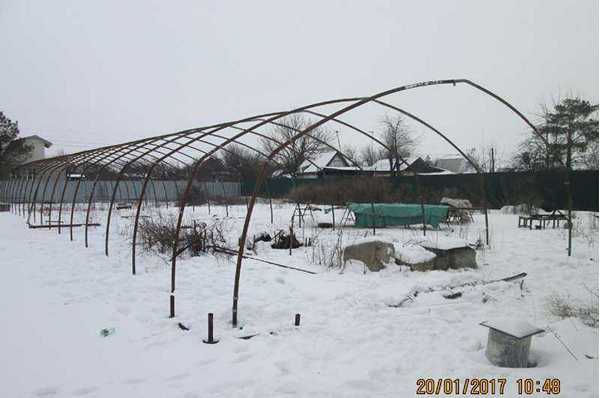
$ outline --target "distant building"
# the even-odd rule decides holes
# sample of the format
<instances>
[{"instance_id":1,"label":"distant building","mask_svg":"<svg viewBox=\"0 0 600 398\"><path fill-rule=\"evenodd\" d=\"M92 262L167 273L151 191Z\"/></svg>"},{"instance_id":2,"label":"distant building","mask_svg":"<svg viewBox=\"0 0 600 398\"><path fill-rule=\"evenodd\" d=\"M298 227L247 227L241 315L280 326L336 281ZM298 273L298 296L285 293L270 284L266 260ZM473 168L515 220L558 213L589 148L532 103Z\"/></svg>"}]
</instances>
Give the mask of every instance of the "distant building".
<instances>
[{"instance_id":1,"label":"distant building","mask_svg":"<svg viewBox=\"0 0 600 398\"><path fill-rule=\"evenodd\" d=\"M301 164L299 172L297 176L299 178L316 178L326 170L331 171L337 170L339 172L354 172L359 170L359 168L350 165L347 159L337 151L332 151L328 152L324 152L320 154L313 160L306 160Z\"/></svg>"},{"instance_id":2,"label":"distant building","mask_svg":"<svg viewBox=\"0 0 600 398\"><path fill-rule=\"evenodd\" d=\"M24 137L15 141L21 141L27 146L32 148L25 158L23 159L22 164L38 160L45 159L46 155L45 150L53 145L50 141L48 141L37 135L32 135L30 136Z\"/></svg>"},{"instance_id":3,"label":"distant building","mask_svg":"<svg viewBox=\"0 0 600 398\"><path fill-rule=\"evenodd\" d=\"M448 170L452 172L457 174L470 173L475 173L476 171L470 163L462 156L457 154L458 155L446 155L436 159L433 163L434 166L443 169Z\"/></svg>"},{"instance_id":4,"label":"distant building","mask_svg":"<svg viewBox=\"0 0 600 398\"><path fill-rule=\"evenodd\" d=\"M378 161L371 166L365 167L365 171L370 171L375 176L393 176L396 169L397 175L413 175L417 174L422 175L454 174L454 172L444 168L431 165L420 157L410 157L405 159L403 163L401 160L399 166L391 165L389 159L382 159Z\"/></svg>"}]
</instances>

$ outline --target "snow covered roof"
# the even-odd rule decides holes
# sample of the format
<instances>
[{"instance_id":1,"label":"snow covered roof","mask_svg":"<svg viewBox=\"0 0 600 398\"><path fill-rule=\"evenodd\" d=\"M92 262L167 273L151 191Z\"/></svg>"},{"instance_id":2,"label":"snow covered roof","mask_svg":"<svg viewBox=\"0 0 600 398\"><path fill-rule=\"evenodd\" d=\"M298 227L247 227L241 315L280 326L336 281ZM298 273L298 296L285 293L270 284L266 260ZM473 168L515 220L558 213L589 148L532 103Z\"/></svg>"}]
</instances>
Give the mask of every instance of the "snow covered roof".
<instances>
[{"instance_id":1,"label":"snow covered roof","mask_svg":"<svg viewBox=\"0 0 600 398\"><path fill-rule=\"evenodd\" d=\"M271 176L273 177L290 178L292 177L286 172L284 170L278 169L273 172Z\"/></svg>"},{"instance_id":2,"label":"snow covered roof","mask_svg":"<svg viewBox=\"0 0 600 398\"><path fill-rule=\"evenodd\" d=\"M305 173L315 173L319 171L328 166L332 161L340 152L334 151L320 153L315 159L312 159L312 161L306 160L301 164L300 168L300 172ZM343 157L340 155L341 159Z\"/></svg>"},{"instance_id":3,"label":"snow covered roof","mask_svg":"<svg viewBox=\"0 0 600 398\"><path fill-rule=\"evenodd\" d=\"M434 166L440 168L445 169L454 173L469 173L474 171L472 166L470 164L465 158L458 154L442 155L433 161Z\"/></svg>"},{"instance_id":4,"label":"snow covered roof","mask_svg":"<svg viewBox=\"0 0 600 398\"><path fill-rule=\"evenodd\" d=\"M355 166L351 166L337 167L327 166L329 167L324 167L324 169L333 170L350 171L359 170L361 169Z\"/></svg>"},{"instance_id":5,"label":"snow covered roof","mask_svg":"<svg viewBox=\"0 0 600 398\"><path fill-rule=\"evenodd\" d=\"M371 166L365 168L365 170L376 171L390 171L390 164L389 159L381 159L376 162ZM409 165L416 161L420 157L409 157L404 159ZM408 167L401 159L399 167L400 172Z\"/></svg>"}]
</instances>

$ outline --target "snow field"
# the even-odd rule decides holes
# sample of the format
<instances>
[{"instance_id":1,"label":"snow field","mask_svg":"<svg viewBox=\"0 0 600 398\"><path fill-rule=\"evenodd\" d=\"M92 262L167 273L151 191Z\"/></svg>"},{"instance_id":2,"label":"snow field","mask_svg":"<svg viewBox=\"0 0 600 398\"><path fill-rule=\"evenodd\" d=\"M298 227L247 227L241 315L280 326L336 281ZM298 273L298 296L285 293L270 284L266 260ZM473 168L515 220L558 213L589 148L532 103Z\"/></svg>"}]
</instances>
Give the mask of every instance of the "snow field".
<instances>
[{"instance_id":1,"label":"snow field","mask_svg":"<svg viewBox=\"0 0 600 398\"><path fill-rule=\"evenodd\" d=\"M310 247L289 251L271 249L269 243L257 243L257 257L318 272L315 276L245 259L241 280L239 315L241 329L231 329L231 305L235 258L206 256L181 258L177 264L176 319L167 319L171 269L166 258L138 249L138 275L131 276L130 220L115 215L111 222L110 257L103 256L105 215L99 210L95 217L103 226L90 231L90 249L83 248L83 230L75 230L75 242L69 242L68 232L58 237L55 231L28 229L21 218L12 214L0 213L1 304L2 324L0 335L2 358L0 392L1 397L118 397L269 397L274 396L361 397L414 396L418 378L508 378L506 396L516 396L516 378L561 378L562 396L598 397L598 330L584 325L577 318L558 320L546 311L546 300L555 293L585 303L595 298L588 291L598 291L598 236L589 213L578 213L579 228L574 240L573 257L566 257L566 231L561 229L539 231L517 228L516 216L491 212L491 247L478 253L479 270L412 272L392 264L380 272L363 274L362 264L348 264L344 273L311 263ZM553 330L577 357L575 361L551 331L532 338L532 357L538 361L537 368L511 369L493 367L484 356L488 330L478 323L498 317L521 318L536 326ZM464 296L454 300L444 299L439 292L423 293L403 308L388 308L416 288L429 288L508 276L527 271L524 284L504 282L460 289ZM256 207L249 235L288 228L293 209L291 205L275 204L275 225L271 227L268 204ZM434 243L457 239L473 242L483 235L482 217L476 216L475 224L426 234ZM422 231L390 228L378 230L376 236L399 244L421 239ZM312 236L331 247L339 232L313 229L310 222L295 230L301 240ZM231 245L238 241L246 206L232 206L227 224ZM215 336L222 340L216 345L201 344L206 335L206 313L215 313ZM350 243L370 235L371 231L345 228L343 242ZM205 207L186 212L186 220L210 218ZM100 338L99 330L114 327L116 334ZM295 312L303 315L300 328L292 327ZM224 207L212 207L212 213L224 217ZM192 329L186 333L176 326L179 321ZM156 210L145 207L142 213L155 217ZM236 337L260 333L248 341Z\"/></svg>"}]
</instances>

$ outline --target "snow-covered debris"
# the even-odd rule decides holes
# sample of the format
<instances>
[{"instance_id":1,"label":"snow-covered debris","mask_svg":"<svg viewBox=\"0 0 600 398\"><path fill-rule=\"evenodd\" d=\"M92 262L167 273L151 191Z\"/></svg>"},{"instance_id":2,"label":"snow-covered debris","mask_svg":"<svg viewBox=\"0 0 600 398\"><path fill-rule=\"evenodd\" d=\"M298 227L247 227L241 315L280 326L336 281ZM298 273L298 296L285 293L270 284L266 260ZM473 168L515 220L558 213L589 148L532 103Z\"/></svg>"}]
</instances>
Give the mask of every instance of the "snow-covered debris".
<instances>
[{"instance_id":1,"label":"snow-covered debris","mask_svg":"<svg viewBox=\"0 0 600 398\"><path fill-rule=\"evenodd\" d=\"M505 214L517 214L517 210L514 206L506 205L508 206L504 206L500 209L500 213Z\"/></svg>"},{"instance_id":2,"label":"snow-covered debris","mask_svg":"<svg viewBox=\"0 0 600 398\"><path fill-rule=\"evenodd\" d=\"M394 242L395 256L399 261L405 264L416 264L430 261L436 257L434 253L413 242Z\"/></svg>"},{"instance_id":3,"label":"snow-covered debris","mask_svg":"<svg viewBox=\"0 0 600 398\"><path fill-rule=\"evenodd\" d=\"M428 248L432 248L444 250L447 250L469 246L475 243L460 238L441 235L438 234L434 236L428 236L417 242L421 246Z\"/></svg>"},{"instance_id":4,"label":"snow-covered debris","mask_svg":"<svg viewBox=\"0 0 600 398\"><path fill-rule=\"evenodd\" d=\"M532 325L526 321L518 319L505 317L498 317L491 320L481 322L481 325L488 327L517 338L523 338L535 334L543 332L544 330Z\"/></svg>"}]
</instances>

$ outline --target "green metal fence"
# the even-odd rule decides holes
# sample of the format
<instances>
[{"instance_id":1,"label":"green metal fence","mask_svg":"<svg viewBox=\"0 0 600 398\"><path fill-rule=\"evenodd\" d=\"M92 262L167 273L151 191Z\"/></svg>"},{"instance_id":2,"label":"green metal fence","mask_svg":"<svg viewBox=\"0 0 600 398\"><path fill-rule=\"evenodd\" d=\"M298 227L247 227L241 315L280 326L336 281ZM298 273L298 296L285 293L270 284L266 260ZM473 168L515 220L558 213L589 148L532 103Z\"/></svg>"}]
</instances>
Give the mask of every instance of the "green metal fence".
<instances>
[{"instance_id":1,"label":"green metal fence","mask_svg":"<svg viewBox=\"0 0 600 398\"><path fill-rule=\"evenodd\" d=\"M477 174L433 175L420 175L417 180L414 176L378 177L383 182L389 182L394 189L414 193L419 192L423 194L426 203L435 203L443 196L468 199L475 205L481 205L485 186L486 198L489 208L499 208L505 205L513 205L523 203L533 203L544 208L567 208L566 173L563 169L535 172L510 172ZM597 170L579 170L571 172L573 203L573 210L598 211L598 185L599 174ZM344 181L352 181L352 177L328 177L311 179L271 178L260 188L260 196L278 198L284 197L297 187L309 185L332 184ZM253 193L255 181L242 182L242 195L248 195Z\"/></svg>"}]
</instances>

